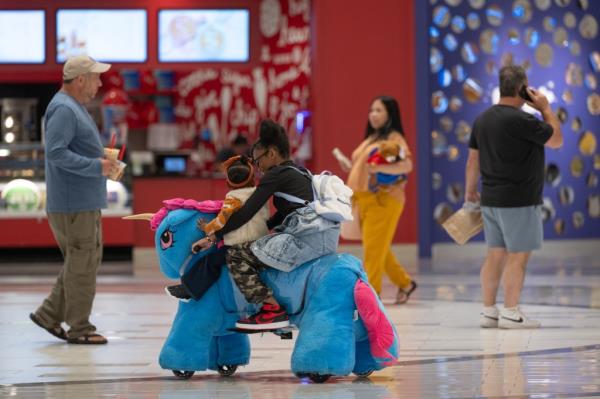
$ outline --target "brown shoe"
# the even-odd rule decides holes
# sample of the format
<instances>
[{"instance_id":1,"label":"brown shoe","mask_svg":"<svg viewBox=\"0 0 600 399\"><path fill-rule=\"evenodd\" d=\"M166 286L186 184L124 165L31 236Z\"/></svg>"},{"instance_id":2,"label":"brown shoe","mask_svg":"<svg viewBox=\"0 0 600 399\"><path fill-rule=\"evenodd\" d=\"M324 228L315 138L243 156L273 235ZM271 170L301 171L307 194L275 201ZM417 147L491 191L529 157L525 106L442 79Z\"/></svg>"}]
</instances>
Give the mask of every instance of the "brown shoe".
<instances>
[{"instance_id":1,"label":"brown shoe","mask_svg":"<svg viewBox=\"0 0 600 399\"><path fill-rule=\"evenodd\" d=\"M99 334L95 333L90 333L81 336L67 339L67 342L71 344L79 344L96 345L107 344L108 340L103 336Z\"/></svg>"},{"instance_id":2,"label":"brown shoe","mask_svg":"<svg viewBox=\"0 0 600 399\"><path fill-rule=\"evenodd\" d=\"M47 327L42 324L42 322L38 316L34 313L30 313L29 317L35 324L45 330L52 335L59 339L63 340L67 340L67 334L62 327L58 326L54 327Z\"/></svg>"},{"instance_id":3,"label":"brown shoe","mask_svg":"<svg viewBox=\"0 0 600 399\"><path fill-rule=\"evenodd\" d=\"M411 281L409 288L405 289L399 288L398 291L396 298L395 304L403 304L407 302L410 297L410 296L415 290L418 286L416 282L415 281Z\"/></svg>"}]
</instances>

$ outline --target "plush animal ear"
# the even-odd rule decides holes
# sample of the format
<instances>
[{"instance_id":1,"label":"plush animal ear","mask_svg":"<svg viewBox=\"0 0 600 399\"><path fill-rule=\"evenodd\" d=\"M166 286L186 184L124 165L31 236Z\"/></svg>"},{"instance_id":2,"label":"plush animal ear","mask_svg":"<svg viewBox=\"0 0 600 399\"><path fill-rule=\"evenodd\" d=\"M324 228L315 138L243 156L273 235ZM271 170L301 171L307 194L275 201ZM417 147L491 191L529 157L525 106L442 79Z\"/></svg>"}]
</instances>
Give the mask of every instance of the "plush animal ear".
<instances>
[{"instance_id":1,"label":"plush animal ear","mask_svg":"<svg viewBox=\"0 0 600 399\"><path fill-rule=\"evenodd\" d=\"M154 215L153 213L144 213L142 214L138 214L122 217L122 219L133 220L142 220L151 221Z\"/></svg>"},{"instance_id":2,"label":"plush animal ear","mask_svg":"<svg viewBox=\"0 0 600 399\"><path fill-rule=\"evenodd\" d=\"M399 144L393 141L389 140L385 140L380 142L379 147L379 153L382 157L393 156L397 155L399 151Z\"/></svg>"},{"instance_id":3,"label":"plush animal ear","mask_svg":"<svg viewBox=\"0 0 600 399\"><path fill-rule=\"evenodd\" d=\"M380 154L382 157L387 159L391 157L396 157L400 156L401 151L401 147L399 143L390 140L386 140L381 142L379 149ZM396 162L396 158L388 161L391 162Z\"/></svg>"}]
</instances>

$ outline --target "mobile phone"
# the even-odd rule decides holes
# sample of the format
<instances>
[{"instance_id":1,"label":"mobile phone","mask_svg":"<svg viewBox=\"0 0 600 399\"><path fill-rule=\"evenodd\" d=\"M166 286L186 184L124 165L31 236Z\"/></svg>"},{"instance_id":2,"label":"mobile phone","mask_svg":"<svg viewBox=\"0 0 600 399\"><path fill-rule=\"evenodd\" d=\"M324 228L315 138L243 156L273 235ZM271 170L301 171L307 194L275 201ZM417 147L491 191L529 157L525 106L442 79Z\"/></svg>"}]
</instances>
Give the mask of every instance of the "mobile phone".
<instances>
[{"instance_id":1,"label":"mobile phone","mask_svg":"<svg viewBox=\"0 0 600 399\"><path fill-rule=\"evenodd\" d=\"M518 93L520 97L527 101L532 102L533 100L526 89L527 89L527 85L523 85L519 91L519 93Z\"/></svg>"}]
</instances>

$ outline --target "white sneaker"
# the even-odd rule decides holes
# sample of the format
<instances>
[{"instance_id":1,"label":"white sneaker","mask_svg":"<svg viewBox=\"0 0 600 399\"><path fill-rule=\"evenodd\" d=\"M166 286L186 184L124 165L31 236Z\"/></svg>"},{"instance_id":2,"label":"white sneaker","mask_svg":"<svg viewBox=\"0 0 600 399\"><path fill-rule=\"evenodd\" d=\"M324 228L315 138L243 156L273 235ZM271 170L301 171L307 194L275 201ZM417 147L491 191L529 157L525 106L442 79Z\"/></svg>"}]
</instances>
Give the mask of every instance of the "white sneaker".
<instances>
[{"instance_id":1,"label":"white sneaker","mask_svg":"<svg viewBox=\"0 0 600 399\"><path fill-rule=\"evenodd\" d=\"M494 305L495 306L484 307L480 314L480 328L498 328L499 312L498 308Z\"/></svg>"},{"instance_id":2,"label":"white sneaker","mask_svg":"<svg viewBox=\"0 0 600 399\"><path fill-rule=\"evenodd\" d=\"M500 313L499 323L498 321L498 327L502 329L529 329L538 328L542 325L539 321L530 319L524 315L517 305L517 307L508 309L504 307Z\"/></svg>"}]
</instances>

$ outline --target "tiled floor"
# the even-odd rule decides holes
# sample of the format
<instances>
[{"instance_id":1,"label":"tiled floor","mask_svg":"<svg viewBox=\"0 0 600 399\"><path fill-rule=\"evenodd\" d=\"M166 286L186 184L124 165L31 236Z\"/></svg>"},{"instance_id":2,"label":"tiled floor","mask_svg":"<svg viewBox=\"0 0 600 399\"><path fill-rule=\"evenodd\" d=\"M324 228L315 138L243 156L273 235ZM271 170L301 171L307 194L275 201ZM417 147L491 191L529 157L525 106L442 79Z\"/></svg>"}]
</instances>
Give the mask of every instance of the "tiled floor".
<instances>
[{"instance_id":1,"label":"tiled floor","mask_svg":"<svg viewBox=\"0 0 600 399\"><path fill-rule=\"evenodd\" d=\"M0 277L0 397L53 398L292 398L302 399L389 398L554 397L600 397L600 257L544 256L542 252L532 263L522 301L526 312L542 321L543 328L536 330L510 331L478 328L479 299L478 258L454 258L409 264L420 285L412 300L404 306L391 306L394 289L388 284L382 297L402 339L399 363L364 380L353 377L335 378L322 385L297 379L288 369L293 341L282 340L272 335L252 336L252 359L249 366L239 369L233 378L221 378L213 372L198 373L188 381L177 380L168 371L158 368L157 357L170 325L177 303L162 292L164 281L159 276L133 277L100 276L93 320L111 341L107 346L70 346L55 339L29 321L27 314L36 308L50 288L52 278Z\"/></svg>"}]
</instances>

